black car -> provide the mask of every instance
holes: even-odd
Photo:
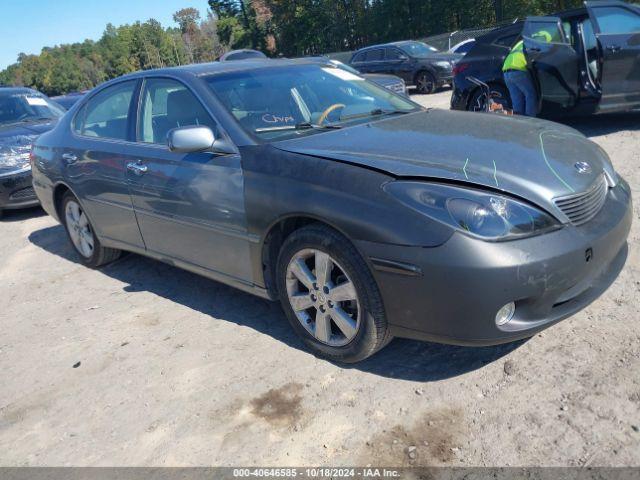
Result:
[[[414,41],[403,41],[367,47],[355,52],[349,63],[354,68],[364,74],[391,74],[402,78],[408,85],[416,87],[419,93],[430,94],[443,85],[452,83],[453,75],[452,70],[456,62],[464,55],[440,52],[435,48],[422,42]]]
[[[490,85],[494,97],[503,98],[502,103],[509,107],[510,99],[503,79],[502,66],[511,48],[522,38],[531,71],[536,81],[540,100],[539,111],[542,116],[550,117],[570,114],[575,115],[631,110],[640,108],[640,8],[620,1],[586,1],[585,7],[546,17],[532,17],[492,32],[478,39],[476,45],[454,69],[455,79],[450,108],[460,110],[484,111],[487,96],[468,77],[474,77]],[[540,30],[549,33],[550,43],[536,35]]]
[[[33,184],[44,209],[62,222],[81,263],[94,268],[117,259],[123,249],[146,255],[281,303],[293,328],[314,352],[337,361],[360,361],[386,345],[394,336],[473,345],[489,345],[528,337],[589,305],[613,282],[625,261],[633,210],[629,185],[615,171],[605,151],[571,128],[544,120],[427,109],[358,76],[312,59],[220,62],[136,73],[110,81],[92,91],[62,118],[55,129],[37,138],[33,151]]]
[[[30,155],[32,144],[36,137],[52,128],[57,121],[64,113],[63,109],[49,100],[46,96],[32,89],[7,87],[0,89],[0,217],[4,210],[31,207],[39,203],[32,187],[32,180],[30,162]]]

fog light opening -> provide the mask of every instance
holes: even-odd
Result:
[[[515,312],[515,302],[511,302],[503,306],[497,313],[495,321],[497,326],[503,326],[508,323],[512,319]]]

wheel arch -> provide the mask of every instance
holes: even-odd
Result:
[[[417,68],[415,73],[413,77],[413,81],[414,85],[417,85],[417,82],[419,75],[426,72],[433,76],[435,82],[436,81],[437,83],[437,76],[435,72],[435,69],[429,65],[421,65],[421,66]]]
[[[62,200],[64,196],[67,192],[71,192],[77,199],[77,195],[73,191],[66,183],[62,182],[58,182],[53,189],[53,205],[59,221],[62,221],[62,215],[60,209],[62,204]]]
[[[511,105],[511,100],[507,86],[503,79],[495,78],[485,82],[491,89],[495,86],[502,88],[506,92],[509,105]],[[476,86],[469,91],[466,107],[466,111],[470,111],[473,101],[477,92],[481,90],[481,87]]]
[[[313,214],[299,212],[284,215],[273,221],[265,231],[260,243],[260,249],[263,275],[265,287],[272,298],[277,298],[277,283],[275,280],[275,271],[280,250],[286,238],[296,231],[309,225],[316,224],[323,225],[336,231],[351,241],[349,235],[342,229],[333,223]],[[354,247],[362,255],[354,242],[351,242]],[[362,256],[366,263],[369,264],[368,258]]]

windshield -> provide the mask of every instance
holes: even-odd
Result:
[[[399,47],[412,57],[421,58],[427,57],[433,54],[438,52],[438,49],[432,46],[422,42],[410,42],[403,44],[399,45]]]
[[[418,105],[349,72],[331,66],[313,65],[290,65],[286,66],[271,67],[214,75],[205,79],[213,91],[246,131],[264,140],[275,140],[309,134],[326,129],[339,128],[355,122],[369,121],[374,118],[411,112],[421,109]]]
[[[34,93],[24,92],[18,93],[0,93],[0,125],[4,125],[13,123],[55,119],[59,118],[65,113],[63,109],[45,97]]]

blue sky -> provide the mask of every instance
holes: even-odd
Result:
[[[87,38],[95,40],[99,39],[107,23],[118,25],[155,18],[165,26],[174,25],[172,16],[175,11],[187,7],[194,7],[200,9],[202,17],[206,14],[207,0],[0,0],[0,70],[15,62],[19,53],[39,53],[42,47],[82,41]]]

